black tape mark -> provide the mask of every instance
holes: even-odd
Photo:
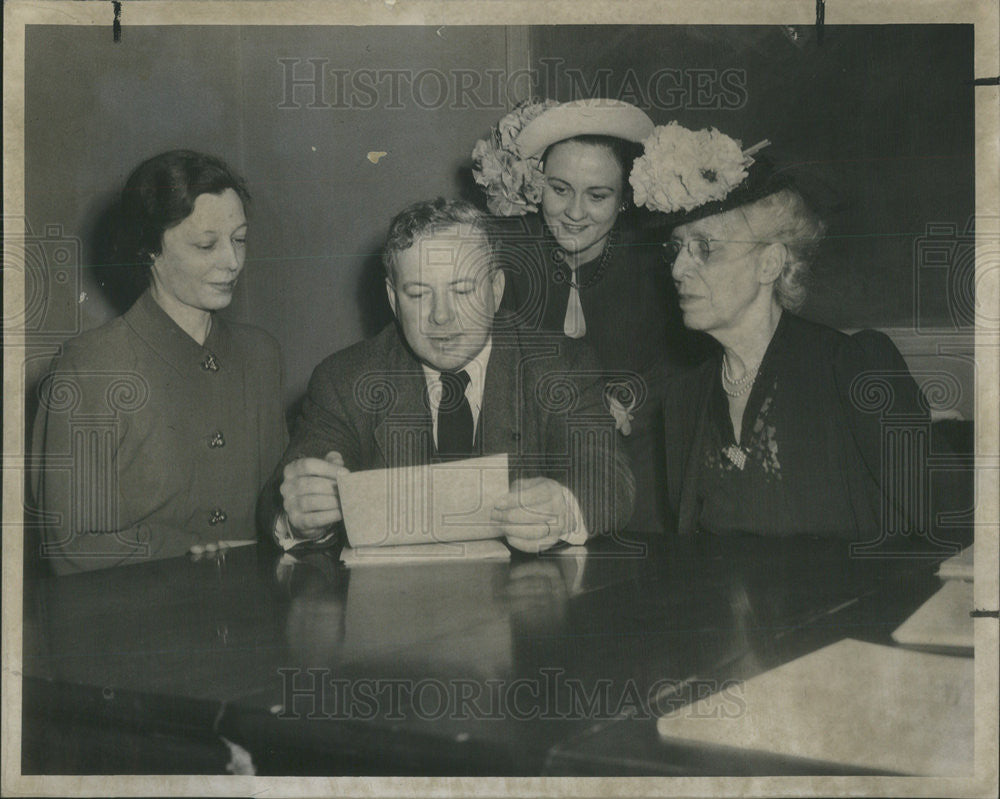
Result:
[[[965,81],[966,85],[981,86],[995,86],[1000,85],[1000,76],[996,77],[980,78],[970,81]]]
[[[973,618],[1000,618],[1000,610],[984,610],[977,609],[970,611],[969,615]]]
[[[121,40],[121,10],[122,12],[121,2],[116,0],[112,3],[114,12],[113,27],[113,41],[118,44]]]
[[[817,44],[822,44],[824,36],[825,10],[825,0],[816,0],[816,28]]]

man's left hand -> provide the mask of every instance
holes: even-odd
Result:
[[[556,544],[563,536],[573,532],[568,526],[576,521],[571,520],[564,487],[551,478],[536,477],[515,480],[508,493],[496,501],[491,517],[498,525],[511,546],[525,552],[538,553]]]

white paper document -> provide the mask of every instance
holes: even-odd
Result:
[[[345,547],[341,553],[341,560],[346,566],[408,564],[430,562],[434,563],[473,560],[510,560],[510,551],[500,540],[483,540],[463,541],[391,546],[365,546],[357,548]]]
[[[352,548],[428,544],[498,538],[502,535],[491,517],[494,502],[509,491],[508,456],[502,454],[439,464],[354,472],[339,478],[338,486],[348,541]]]
[[[957,580],[974,581],[974,545],[970,545],[960,553],[944,561],[938,569],[938,575],[944,580]]]
[[[940,589],[897,629],[892,634],[893,640],[903,645],[945,647],[969,649],[974,648],[974,625],[970,613],[974,607],[973,583],[958,579],[948,579]]]
[[[973,720],[974,660],[969,658],[931,654],[847,639],[826,647],[659,718],[658,730],[665,739],[763,752],[866,769],[914,775],[971,776],[973,772]]]

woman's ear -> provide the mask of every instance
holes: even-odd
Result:
[[[787,247],[782,242],[772,242],[766,246],[759,259],[757,268],[758,274],[758,279],[761,284],[773,284],[782,274],[788,259]]]
[[[385,279],[385,285],[389,304],[394,316],[398,317],[397,308],[397,299],[395,287],[392,281],[387,276]]]
[[[497,266],[491,277],[494,300],[494,314],[498,312],[501,304],[505,286],[505,274],[503,269]]]

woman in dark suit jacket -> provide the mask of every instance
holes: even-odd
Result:
[[[65,343],[42,387],[41,407],[34,431],[34,449],[39,465],[33,491],[47,522],[40,555],[57,574],[135,563],[214,548],[219,542],[255,538],[254,513],[256,496],[283,451],[287,436],[281,404],[279,345],[262,330],[222,319],[216,312],[229,306],[244,266],[249,194],[242,180],[218,159],[192,151],[170,151],[147,160],[132,173],[122,194],[121,244],[148,275],[148,288],[123,316]]]

